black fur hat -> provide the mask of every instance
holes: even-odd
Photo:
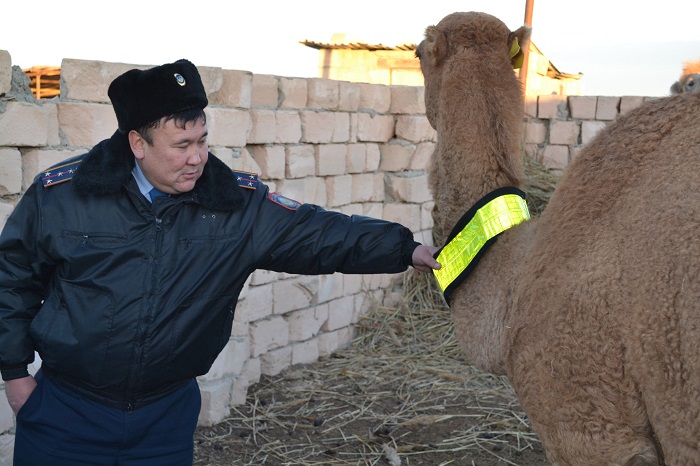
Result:
[[[209,102],[197,68],[190,61],[182,59],[172,63],[166,64],[146,70],[132,69],[114,79],[108,88],[108,94],[117,117],[120,132],[126,133],[166,116],[196,108],[205,108]]]

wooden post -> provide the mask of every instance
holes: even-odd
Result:
[[[526,94],[527,88],[527,83],[529,63],[529,54],[530,49],[529,42],[523,51],[524,55],[523,64],[519,72],[519,77],[522,84],[523,96],[527,95]],[[534,0],[526,0],[524,24],[528,26],[532,27],[532,18],[534,6]]]

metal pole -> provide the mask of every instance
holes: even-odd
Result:
[[[530,49],[529,44],[524,48],[524,56],[522,68],[520,69],[519,76],[520,80],[522,84],[523,94],[524,96],[526,94],[527,86],[527,82],[529,62],[529,53]],[[525,11],[525,16],[524,21],[525,25],[532,27],[532,20],[534,5],[534,0],[526,0]]]

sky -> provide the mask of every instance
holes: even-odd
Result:
[[[456,11],[482,11],[498,17],[513,31],[525,23],[525,0],[432,0],[425,2],[378,0],[197,0],[117,0],[106,4],[93,0],[34,0],[28,3],[13,1],[3,5],[0,32],[0,49],[10,52],[12,64],[25,68],[32,66],[59,66],[63,58],[72,58],[144,65],[157,65],[186,57],[197,65],[290,77],[318,77],[318,51],[303,45],[299,41],[329,42],[334,33],[344,33],[354,40],[391,46],[421,41],[426,27],[437,23],[445,16]],[[664,96],[681,74],[683,62],[700,59],[700,1],[670,0],[653,3],[628,0],[533,0],[532,40],[560,72],[581,73],[584,95],[623,95]]]

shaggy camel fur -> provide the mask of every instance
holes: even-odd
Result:
[[[695,61],[689,61],[684,63],[682,73],[678,81],[673,84],[670,89],[671,94],[679,94],[687,92],[700,92],[700,60]]]
[[[541,217],[524,222],[502,233],[463,283],[453,293],[450,301],[456,333],[464,351],[480,368],[509,378],[553,465],[700,465],[700,132],[696,121],[700,112],[700,93],[690,93],[651,101],[611,123],[571,162]],[[512,32],[498,19],[486,13],[453,13],[427,29],[417,50],[425,80],[426,114],[438,137],[428,178],[436,205],[436,227],[448,232],[472,205],[496,188],[523,185],[521,137],[524,116],[522,90],[508,57],[515,36],[524,47],[531,31],[526,26]]]

